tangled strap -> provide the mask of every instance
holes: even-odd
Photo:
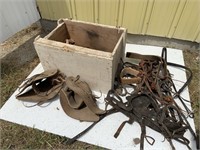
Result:
[[[189,144],[189,140],[184,137],[184,133],[189,129],[196,141],[196,136],[193,130],[188,122],[186,117],[174,99],[177,98],[181,101],[189,117],[193,117],[193,114],[185,104],[183,101],[184,100],[180,95],[183,90],[190,82],[192,78],[192,73],[190,69],[185,67],[178,64],[171,63],[167,62],[167,52],[166,48],[163,48],[162,57],[155,56],[149,55],[142,55],[134,53],[127,53],[128,56],[136,59],[140,59],[140,64],[132,64],[128,62],[122,63],[119,64],[114,84],[114,89],[110,90],[105,98],[106,106],[110,105],[113,107],[108,110],[106,114],[102,115],[100,120],[94,123],[86,129],[71,139],[67,141],[67,144],[72,144],[76,140],[86,133],[95,125],[105,117],[108,115],[118,112],[120,112],[127,116],[129,120],[122,122],[122,123],[114,135],[115,138],[117,138],[126,123],[132,124],[135,120],[140,124],[142,133],[140,139],[140,150],[144,149],[144,139],[146,139],[149,144],[153,145],[155,141],[153,137],[146,135],[146,126],[147,126],[156,131],[163,134],[163,135],[169,142],[172,148],[175,149],[171,139],[173,139],[185,145],[190,149]],[[188,79],[184,85],[178,90],[176,88],[167,69],[167,65],[181,68],[189,71],[190,75]],[[125,103],[121,97],[125,97],[127,101]],[[126,89],[132,89],[131,93]],[[172,92],[172,88],[174,88],[175,93]],[[149,141],[150,138],[152,142]]]
[[[195,134],[182,111],[173,98],[178,97],[187,111],[189,116],[193,117],[192,113],[187,107],[180,96],[180,94],[190,81],[191,76],[181,89],[177,91],[172,80],[169,72],[167,69],[167,64],[183,68],[189,70],[189,69],[179,65],[171,63],[167,63],[166,48],[163,48],[162,57],[147,55],[142,55],[134,53],[128,53],[127,55],[132,58],[136,59],[140,59],[139,64],[123,63],[120,67],[119,72],[117,78],[116,76],[117,81],[115,84],[115,90],[110,90],[107,95],[106,100],[107,105],[111,105],[113,108],[126,115],[129,119],[128,121],[124,121],[120,126],[114,136],[117,138],[125,123],[132,123],[136,121],[140,124],[142,133],[141,134],[141,140],[140,149],[143,149],[144,145],[144,138],[148,139],[147,138],[146,131],[145,127],[147,126],[156,131],[162,133],[164,137],[168,140],[173,150],[176,148],[173,146],[172,139],[173,139],[186,145],[190,150],[189,144],[189,140],[183,136],[187,129],[189,129],[195,138]],[[134,90],[130,93],[127,92],[127,86],[131,86]],[[123,102],[121,97],[125,96],[127,101]],[[174,86],[175,95],[172,95],[173,93],[172,89]],[[125,94],[122,94],[122,91],[125,91]],[[151,137],[153,140],[152,144],[154,143],[154,139]]]

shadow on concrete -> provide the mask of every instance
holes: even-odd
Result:
[[[127,34],[127,43],[138,44],[145,45],[158,46],[172,48],[183,50],[200,50],[200,44],[196,42],[187,41],[185,40],[173,39],[173,38],[171,39],[163,37],[150,36],[146,35],[139,35],[131,34]]]
[[[8,71],[15,68],[16,69],[24,65],[24,64],[28,63],[32,61],[36,58],[38,57],[38,56],[34,47],[33,43],[35,38],[39,35],[41,35],[43,38],[47,33],[42,31],[42,33],[40,33],[32,37],[24,43],[20,45],[21,46],[15,48],[12,52],[8,53],[6,56],[1,59],[1,75],[8,73],[6,72]]]

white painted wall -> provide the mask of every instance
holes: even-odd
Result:
[[[37,21],[41,18],[40,17],[36,7],[36,1],[34,0],[0,0],[0,43],[1,43],[19,31]]]

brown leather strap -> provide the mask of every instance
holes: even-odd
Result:
[[[54,70],[47,70],[41,73],[42,74],[37,74],[33,76],[30,78],[26,79],[24,83],[20,86],[19,87],[20,92],[17,94],[19,95],[28,87],[32,85],[34,82],[36,83],[43,79],[51,77],[57,74],[58,74],[59,71],[56,69],[52,69]]]
[[[25,93],[17,96],[16,98],[19,100],[23,101],[36,102],[44,102],[53,98],[58,94],[62,87],[61,83],[60,85],[56,85],[58,86],[52,90],[48,95],[44,96],[39,95],[35,93],[33,89],[32,89]],[[48,91],[50,87],[48,87],[45,89],[44,89],[45,85],[44,87],[43,84],[38,85],[40,86],[45,90],[47,90]]]
[[[66,114],[71,117],[82,121],[90,121],[94,122],[99,120],[99,115],[105,113],[105,111],[98,108],[95,98],[92,94],[92,92],[87,83],[80,80],[79,77],[79,76],[75,77],[68,77],[66,78],[65,83],[66,87],[61,90],[60,93],[60,102],[63,109]]]
[[[83,99],[77,94],[72,91],[69,91],[68,95],[72,95],[68,97],[68,103],[71,108],[77,108],[77,110],[80,106],[81,108],[81,105],[85,104],[84,103]]]
[[[21,90],[16,96],[16,97],[18,100],[34,102],[44,102],[53,98],[57,95],[63,86],[64,81],[63,83],[65,77],[57,70],[51,70],[47,71],[44,71],[43,73],[35,75],[28,80],[21,86]],[[30,90],[23,93],[22,92],[29,87],[30,85],[32,88]],[[56,78],[57,82],[53,82]]]
[[[82,98],[84,102],[90,110],[96,114],[103,114],[106,112],[103,110],[99,109],[96,103],[94,98],[90,92],[89,94],[87,89],[83,89],[83,85],[84,83],[79,80],[75,80],[77,79],[73,77],[68,77],[66,80],[66,84],[69,89],[73,91],[81,97],[82,97]]]
[[[121,85],[122,84],[132,84],[136,83],[137,84],[141,82],[141,78],[139,76],[138,78],[139,71],[134,69],[130,67],[125,67],[127,68],[123,68],[120,74]],[[133,77],[128,77],[130,78],[124,77],[128,74],[129,75],[135,76]]]
[[[106,98],[106,105],[111,105],[115,109],[122,113],[131,119],[133,119],[140,124],[142,129],[140,150],[144,148],[144,137],[147,141],[147,138],[145,130],[145,125],[163,134],[170,144],[173,149],[175,149],[172,142],[172,138],[186,145],[190,149],[188,140],[183,136],[186,130],[189,129],[195,138],[195,135],[188,122],[186,118],[174,100],[172,95],[172,91],[171,87],[174,85],[169,72],[167,69],[167,63],[165,60],[167,59],[166,52],[162,52],[162,57],[149,55],[142,55],[134,53],[127,53],[127,56],[136,59],[141,59],[137,67],[132,68],[130,62],[127,66],[123,65],[120,74],[121,82],[121,86],[123,83],[123,87],[127,84],[135,84],[136,86],[135,90],[129,95],[131,96],[126,96],[127,102],[123,102],[116,92],[110,90]],[[122,129],[126,122],[126,121],[121,124],[116,133],[114,137],[117,137]],[[138,76],[141,80],[137,84],[133,79]],[[181,91],[185,87],[185,83],[184,85],[180,90]],[[128,76],[128,82],[126,80]],[[118,88],[120,85],[118,82]],[[179,66],[175,64],[174,66]],[[152,143],[154,143],[154,139]]]
[[[83,121],[97,121],[99,120],[99,116],[98,116],[94,113],[87,107],[85,107],[81,109],[75,109],[71,107],[70,108],[69,101],[69,93],[65,92],[63,88],[60,92],[60,102],[63,109],[66,114],[71,117],[75,119],[77,119]]]

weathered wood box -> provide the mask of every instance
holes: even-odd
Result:
[[[80,75],[81,80],[86,81],[90,86],[92,90],[101,91],[105,93],[112,88],[114,80],[115,75],[120,58],[123,58],[125,46],[126,29],[103,25],[78,21],[74,21],[66,19],[61,19],[63,20],[59,20],[58,26],[50,33],[44,38],[37,37],[34,42],[34,45],[40,59],[42,65],[45,70],[58,68],[60,70],[68,76],[75,76]],[[69,44],[65,41],[73,41],[76,43]]]

